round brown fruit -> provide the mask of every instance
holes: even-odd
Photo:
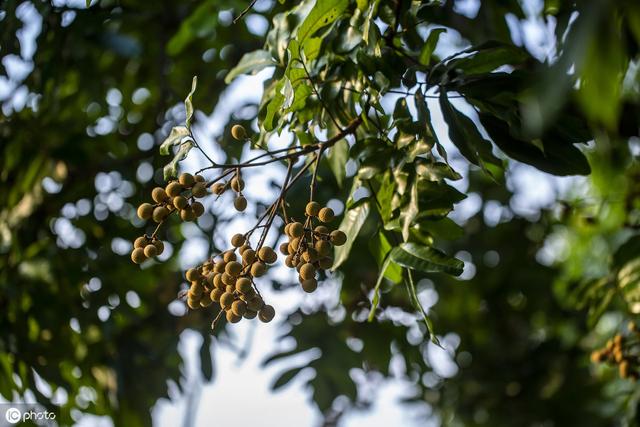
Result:
[[[220,289],[216,289],[218,288],[214,289],[210,292],[210,299],[214,302],[219,302],[221,297],[222,296],[224,292]]]
[[[305,210],[306,215],[312,217],[317,216],[320,210],[320,204],[314,201],[311,201],[306,205]]]
[[[187,305],[188,305],[190,309],[194,310],[200,308],[199,301],[196,301],[190,298],[188,298],[187,301]]]
[[[204,183],[199,182],[194,184],[191,191],[193,196],[197,198],[201,198],[206,196],[207,192],[206,187]]]
[[[236,192],[240,192],[244,189],[245,185],[244,182],[241,177],[237,176],[236,176],[231,179],[230,184],[232,189]]]
[[[288,242],[285,242],[281,244],[280,243],[279,250],[282,255],[289,255],[288,248]]]
[[[225,263],[227,263],[232,261],[236,261],[237,258],[235,252],[231,250],[224,252],[223,259]]]
[[[192,206],[188,206],[186,207],[180,211],[180,216],[183,221],[191,221],[195,220],[196,216],[195,213],[191,207]]]
[[[168,196],[173,197],[179,196],[183,189],[183,186],[178,182],[177,181],[173,181],[166,186],[166,192]]]
[[[345,233],[343,231],[339,230],[335,230],[331,232],[330,237],[331,243],[332,243],[337,246],[340,246],[346,243],[347,237]]]
[[[325,235],[329,234],[329,230],[326,226],[322,225],[319,225],[315,227],[314,232],[317,234],[321,235]]]
[[[231,242],[232,246],[236,247],[237,248],[241,247],[245,242],[245,238],[243,234],[238,233],[234,235],[233,235],[230,242]]]
[[[330,242],[323,240],[318,240],[315,245],[315,248],[317,252],[321,257],[328,256],[331,252],[332,247]]]
[[[275,314],[275,309],[270,305],[266,305],[259,310],[258,316],[261,321],[265,323],[269,323],[274,318]]]
[[[241,196],[238,196],[234,201],[234,206],[237,211],[242,212],[246,209],[247,205],[247,201],[245,197]]]
[[[196,201],[192,203],[191,208],[196,218],[201,216],[204,212],[205,209],[204,208],[203,204],[197,201]]]
[[[212,192],[217,195],[220,195],[224,193],[225,189],[225,185],[222,183],[216,183],[211,186],[211,188]]]
[[[147,245],[144,249],[144,253],[147,258],[152,258],[156,256],[157,256],[158,252],[157,247],[154,245]]]
[[[233,311],[229,310],[225,313],[226,320],[230,323],[238,323],[241,319],[241,317],[236,315]]]
[[[183,196],[179,195],[173,198],[173,204],[177,209],[181,210],[185,208],[188,204],[188,200]]]
[[[167,198],[167,194],[163,188],[159,187],[155,187],[152,191],[152,198],[156,203],[160,203],[164,202]]]
[[[260,297],[256,295],[247,301],[247,308],[251,310],[258,311],[264,306],[264,302],[261,297]]]
[[[335,215],[333,210],[329,207],[325,207],[319,210],[318,217],[322,222],[326,223],[330,222],[334,219]]]
[[[242,125],[238,124],[237,124],[233,126],[231,130],[231,134],[233,138],[239,141],[241,141],[245,139],[247,134],[245,129]]]
[[[132,251],[131,256],[131,258],[134,263],[139,264],[140,264],[146,260],[146,257],[144,253],[144,249],[140,248],[136,248]]]
[[[290,224],[289,231],[291,237],[294,237],[298,238],[302,236],[304,232],[304,228],[302,223],[298,222],[295,222]]]
[[[256,262],[252,264],[251,269],[251,275],[255,277],[259,277],[265,274],[266,270],[266,266],[264,263],[260,262]]]
[[[235,298],[233,294],[228,292],[225,292],[221,295],[220,300],[220,305],[225,309],[229,309],[233,303]]]
[[[242,257],[243,261],[247,264],[250,264],[254,262],[256,257],[256,252],[252,249],[247,249],[242,253]]]
[[[305,292],[310,293],[314,292],[317,288],[318,283],[316,279],[306,279],[308,280],[304,280],[301,284],[302,288]]]
[[[236,283],[235,287],[237,291],[243,294],[245,294],[251,291],[252,287],[251,282],[248,278],[242,277],[237,280]]]
[[[134,248],[143,248],[148,244],[148,240],[145,235],[140,237],[136,238],[134,242]]]
[[[316,270],[312,263],[305,263],[300,269],[300,276],[305,280],[311,279],[315,277]]]
[[[269,264],[270,264],[274,263],[277,259],[277,255],[274,250],[270,247],[266,246],[263,246],[259,251],[258,255],[261,260]]]
[[[161,222],[166,218],[169,213],[168,209],[167,208],[162,206],[158,206],[153,210],[153,214],[152,214],[154,222]]]
[[[205,176],[199,175],[194,175],[195,182],[204,182],[206,181],[204,177]]]
[[[242,271],[242,265],[235,261],[233,261],[226,264],[225,268],[225,272],[230,275],[233,276],[238,276]]]
[[[236,316],[241,316],[245,313],[247,309],[247,305],[244,301],[240,300],[237,300],[232,303],[231,309]]]
[[[244,314],[243,317],[247,319],[252,319],[256,317],[257,315],[257,311],[247,309]]]
[[[147,220],[151,218],[153,213],[154,207],[149,203],[143,203],[138,207],[137,212],[137,214],[140,219]]]
[[[329,269],[332,267],[333,263],[333,259],[330,257],[324,257],[319,260],[319,266],[324,270]]]
[[[178,180],[178,181],[183,187],[188,188],[194,185],[195,181],[195,178],[190,173],[186,173],[186,172],[181,174]]]
[[[187,280],[191,282],[196,281],[201,279],[202,277],[199,271],[195,268],[191,268],[186,271],[185,276]]]

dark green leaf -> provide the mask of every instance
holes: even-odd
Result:
[[[463,262],[440,251],[432,247],[422,246],[410,242],[404,243],[392,249],[391,258],[398,264],[404,267],[409,268],[423,272],[443,272],[457,276],[461,274],[464,266]]]

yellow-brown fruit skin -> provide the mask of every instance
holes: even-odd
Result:
[[[262,307],[258,313],[258,316],[261,321],[265,323],[269,323],[274,318],[275,314],[275,309],[270,305],[266,305]]]
[[[259,277],[265,274],[266,270],[266,265],[261,262],[257,262],[252,265],[251,270],[251,275],[255,277]]]
[[[195,178],[189,173],[184,172],[186,173],[183,173],[179,176],[178,181],[183,187],[188,188],[192,186],[195,182]]]
[[[156,203],[160,203],[164,202],[167,198],[167,194],[164,189],[160,187],[157,187],[152,190],[152,198]]]
[[[319,220],[325,223],[331,222],[334,218],[335,216],[334,212],[331,208],[325,207],[319,210],[318,216]]]
[[[255,311],[247,309],[244,314],[243,317],[247,319],[252,319],[256,317],[258,313]]]
[[[154,221],[158,223],[163,221],[167,216],[169,213],[168,208],[161,206],[154,208],[152,216]]]
[[[225,189],[225,185],[222,183],[216,183],[211,186],[211,188],[212,192],[217,195],[221,195],[224,193]]]
[[[313,279],[315,276],[316,270],[314,266],[310,263],[306,263],[301,267],[300,271],[300,275],[304,280]]]
[[[174,197],[179,196],[183,189],[183,186],[178,182],[174,181],[174,182],[169,183],[166,188],[166,192],[170,197]]]
[[[237,276],[241,273],[242,269],[242,265],[235,261],[233,261],[228,263],[225,267],[225,272],[231,276]]]
[[[225,309],[229,309],[233,303],[234,299],[234,295],[232,293],[226,292],[225,291],[220,298],[220,303],[221,307]]]
[[[291,237],[298,238],[302,236],[304,232],[304,228],[302,224],[298,222],[294,222],[289,225],[289,234]]]
[[[252,288],[251,281],[248,279],[243,277],[243,278],[238,279],[236,282],[236,290],[243,294],[246,294],[250,292]]]
[[[247,249],[242,253],[242,257],[243,261],[247,264],[250,264],[254,262],[256,258],[256,254],[254,250],[252,249]]]
[[[146,257],[144,253],[144,249],[140,248],[135,248],[132,252],[131,257],[132,261],[137,264],[140,264],[146,260]]]
[[[201,279],[201,275],[199,271],[194,268],[190,268],[192,269],[187,270],[185,274],[186,279],[191,282],[196,281]]]
[[[237,248],[241,247],[245,242],[245,238],[242,234],[238,233],[234,235],[233,235],[230,241],[231,245]]]
[[[233,138],[239,141],[241,141],[245,139],[247,134],[245,129],[242,125],[238,124],[237,124],[233,126],[231,130],[231,134]]]
[[[236,261],[237,258],[235,253],[233,252],[235,251],[226,251],[223,256],[223,259],[225,263]]]
[[[214,302],[219,302],[221,297],[222,296],[224,292],[220,289],[216,288],[217,289],[213,289],[210,293],[210,299]]]
[[[242,178],[236,176],[231,179],[230,184],[231,188],[236,192],[240,192],[244,189],[245,185],[243,180],[242,179]]]
[[[144,249],[144,255],[148,258],[152,258],[158,255],[158,250],[156,246],[154,245],[147,245]]]
[[[191,205],[191,209],[195,217],[199,217],[203,214],[205,209],[204,208],[203,204],[197,201],[196,201]]]
[[[247,309],[247,305],[244,301],[240,300],[237,300],[232,303],[231,309],[233,313],[240,317],[243,316]]]
[[[336,246],[340,246],[346,243],[347,238],[345,233],[340,230],[335,230],[331,232],[330,237],[331,242]]]
[[[320,210],[320,204],[314,201],[311,201],[306,205],[305,210],[306,215],[309,216],[313,217],[317,216]]]
[[[264,306],[264,302],[259,296],[255,296],[248,301],[247,302],[247,308],[254,311],[258,311]]]
[[[241,319],[241,317],[236,315],[233,311],[229,310],[225,313],[226,320],[230,323],[238,323]]]
[[[183,196],[178,195],[173,198],[173,204],[176,208],[180,210],[185,208],[188,204],[188,203],[187,199]]]
[[[333,259],[330,257],[324,257],[319,260],[319,266],[324,270],[330,269],[332,267],[333,263]]]
[[[143,203],[138,207],[137,212],[138,217],[143,220],[147,220],[151,218],[153,214],[154,206],[149,203]]]
[[[141,237],[136,238],[134,242],[134,248],[143,248],[148,244],[148,240],[145,236],[141,236]]]
[[[247,205],[247,199],[242,196],[238,196],[234,201],[234,206],[237,211],[242,212],[246,209]]]
[[[317,288],[317,280],[313,279],[306,279],[308,280],[304,280],[301,284],[302,288],[305,292],[310,293],[314,292]]]
[[[180,216],[182,220],[187,222],[195,220],[196,216],[191,207],[187,206],[186,208],[181,210],[180,212]]]
[[[265,247],[260,248],[258,255],[261,260],[265,262],[270,264],[275,262],[277,259],[277,255],[274,250],[270,247],[265,246]]]
[[[202,198],[206,196],[207,192],[206,187],[204,183],[199,182],[194,184],[191,191],[192,191],[192,195],[197,198]]]

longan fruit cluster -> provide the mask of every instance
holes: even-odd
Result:
[[[636,380],[640,378],[640,348],[638,338],[640,337],[640,333],[636,324],[630,321],[628,328],[630,334],[627,336],[617,334],[607,342],[606,346],[591,353],[591,361],[594,363],[606,363],[610,365],[617,365],[620,377],[624,379],[631,379]]]
[[[217,303],[225,313],[226,320],[231,323],[237,323],[243,318],[252,319],[257,317],[263,322],[268,323],[275,317],[275,311],[272,305],[266,305],[255,286],[253,279],[264,275],[267,271],[268,265],[275,263],[277,255],[271,247],[263,246],[256,252],[243,234],[235,234],[231,239],[232,249],[223,252],[219,258],[210,260],[201,265],[186,272],[186,278],[191,284],[187,296],[187,304],[192,309],[207,307],[213,303]]]
[[[234,206],[237,211],[242,212],[246,209],[247,205],[247,200],[244,196],[242,192],[244,190],[245,184],[240,174],[239,170],[236,171],[232,179],[228,182],[222,182],[214,183],[211,187],[212,192],[220,197],[229,188],[235,192]]]
[[[160,255],[164,250],[164,243],[155,236],[151,237],[144,235],[135,239],[131,256],[132,261],[137,264],[140,264],[146,260]]]
[[[333,246],[340,246],[346,243],[346,234],[340,230],[330,230],[326,225],[318,225],[314,227],[314,221],[317,220],[321,223],[330,223],[334,218],[334,211],[328,207],[321,207],[319,203],[312,201],[306,205],[305,210],[306,220],[304,224],[300,222],[291,222],[286,225],[284,230],[289,239],[280,246],[280,252],[286,256],[285,263],[288,267],[296,269],[299,275],[298,279],[304,291],[310,293],[316,290],[318,285],[316,277],[317,272],[331,268],[333,264]]]

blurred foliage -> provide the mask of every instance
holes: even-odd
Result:
[[[173,2],[95,1],[86,9],[84,2],[7,1],[0,3],[0,53],[2,57],[0,136],[0,327],[0,395],[10,400],[31,391],[42,405],[53,407],[51,394],[35,383],[41,380],[67,399],[58,410],[61,424],[72,424],[72,410],[113,417],[115,425],[150,425],[149,408],[167,392],[167,379],[180,385],[182,362],[176,349],[181,330],[192,328],[203,332],[202,373],[211,380],[209,318],[194,312],[183,317],[184,305],[174,300],[182,284],[176,261],[148,263],[141,269],[128,265],[129,242],[143,231],[133,209],[163,177],[155,146],[186,118],[182,103],[194,75],[200,76],[193,102],[196,122],[213,111],[222,92],[237,76],[271,67],[261,104],[231,118],[217,141],[229,158],[240,158],[243,146],[230,143],[229,126],[241,121],[257,130],[253,146],[264,146],[275,133],[293,131],[294,143],[307,144],[311,135],[333,135],[357,117],[363,120],[352,143],[334,144],[321,168],[318,200],[345,200],[343,227],[353,240],[339,259],[340,300],[291,312],[282,333],[295,339],[296,349],[269,357],[267,364],[313,348],[320,354],[305,366],[287,370],[273,382],[277,390],[308,366],[317,374],[309,379],[314,401],[330,426],[349,410],[372,403],[352,374],[362,370],[365,382],[399,376],[414,385],[415,396],[406,403],[427,405],[433,418],[446,425],[610,425],[636,425],[637,390],[606,369],[589,367],[587,353],[640,311],[638,165],[640,109],[640,6],[636,1],[516,2],[481,1],[476,14],[463,13],[461,3],[378,0],[258,1],[242,20],[232,22],[250,2],[211,0]],[[555,175],[590,175],[567,195],[529,218],[514,212],[510,158]],[[480,196],[482,210],[458,224],[447,216],[468,193]],[[529,45],[520,31],[527,19],[554,31],[547,46]],[[209,212],[197,227],[208,236],[226,220]],[[171,253],[179,253],[184,230],[177,225],[166,231]],[[302,184],[291,195],[291,211],[302,211],[306,190]],[[431,340],[420,309],[432,318],[441,350]],[[484,213],[498,205],[500,219],[489,224]],[[28,27],[40,21],[31,52]],[[442,371],[434,360],[436,352],[449,362]],[[270,23],[265,35],[250,20]],[[469,166],[469,172],[451,168],[455,160]],[[392,361],[403,361],[403,372],[391,371]],[[441,114],[448,132],[435,132]],[[355,175],[347,174],[347,159],[358,167]],[[470,182],[463,194],[455,181]]]

